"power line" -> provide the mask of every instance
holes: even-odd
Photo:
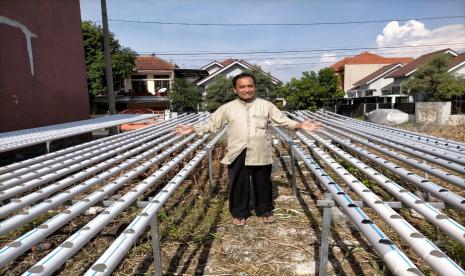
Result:
[[[448,19],[465,18],[465,16],[461,15],[456,15],[454,16],[445,16],[429,17],[404,19],[388,19],[374,20],[352,21],[328,22],[321,22],[299,23],[201,23],[179,22],[173,22],[151,21],[134,20],[120,19],[110,19],[108,20],[114,22],[135,23],[146,24],[169,25],[194,26],[204,26],[227,27],[243,27],[258,26],[262,27],[273,26],[310,26],[333,25],[363,24],[372,23],[382,23],[394,21],[425,20],[437,20]]]
[[[321,55],[317,55],[303,56],[301,55],[297,56],[291,55],[293,56],[281,56],[277,57],[273,56],[265,56],[247,57],[247,60],[254,60],[256,61],[265,60],[300,59],[321,59],[322,57]],[[416,53],[424,53],[426,50],[411,49],[413,50],[407,50],[400,53],[387,50],[383,51],[376,51],[375,54],[397,54],[408,55]],[[188,61],[193,62],[197,62],[212,61],[212,58],[188,58],[180,57],[175,60],[179,62],[184,62]],[[352,57],[355,55],[346,53],[342,55],[340,54],[329,56],[340,59],[347,57]],[[225,57],[220,57],[218,58],[222,59]],[[229,57],[232,58],[234,57]]]
[[[259,54],[268,54],[291,53],[296,53],[317,52],[340,51],[370,50],[385,49],[411,48],[427,47],[442,46],[461,45],[465,45],[465,42],[460,42],[458,43],[443,43],[435,44],[413,45],[392,46],[374,47],[368,47],[346,48],[337,48],[317,49],[295,50],[275,50],[268,51],[258,50],[254,51],[232,52],[190,52],[156,53],[156,55],[161,56],[190,56],[213,55],[236,55]],[[149,54],[154,52],[136,52],[142,54]]]
[[[260,66],[265,67],[271,67],[275,68],[292,66],[305,65],[316,65],[333,64],[339,60],[346,57],[353,57],[353,55],[336,55],[331,57],[338,59],[334,61],[303,62],[292,62],[292,60],[297,59],[321,59],[321,56],[297,56],[271,57],[273,56],[267,57],[262,56],[258,57],[249,57],[243,60],[253,63],[256,63],[261,61],[272,60],[281,60],[285,61],[289,60],[290,61],[285,63],[265,64],[259,64]],[[174,61],[177,62],[182,62],[182,63],[191,61],[191,63],[206,62],[211,62],[213,59],[185,59],[181,58]],[[402,54],[419,53],[424,53],[424,51],[414,50],[409,50],[411,51],[402,52]],[[382,52],[376,52],[376,54],[393,54],[393,52],[380,51]]]

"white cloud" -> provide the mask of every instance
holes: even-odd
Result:
[[[450,48],[454,50],[464,50],[465,44],[457,45],[457,43],[465,43],[465,25],[459,24],[448,25],[433,29],[428,29],[423,22],[413,20],[409,20],[404,25],[400,25],[397,21],[390,21],[384,28],[382,34],[377,35],[376,42],[378,47],[388,47],[392,46],[401,48],[389,49],[379,49],[378,52],[383,55],[386,56],[402,55],[407,56],[417,57],[426,53],[446,48]],[[442,44],[442,45],[423,47],[408,47],[402,48],[402,46],[436,45],[437,44]]]
[[[321,55],[320,60],[322,63],[331,62],[336,62],[338,60],[335,53],[325,53]]]
[[[283,65],[291,63],[295,63],[295,60],[283,58],[278,58],[274,59],[256,60],[253,59],[247,60],[251,63],[256,64],[263,67],[267,67],[279,65]]]

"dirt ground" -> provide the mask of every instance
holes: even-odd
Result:
[[[214,150],[214,176],[211,186],[208,181],[208,164],[206,159],[190,178],[182,184],[160,212],[158,218],[160,228],[162,269],[165,275],[314,275],[318,273],[320,240],[322,227],[322,209],[316,206],[316,201],[323,198],[323,190],[303,163],[297,162],[296,181],[297,191],[295,196],[291,186],[290,159],[286,145],[279,144],[274,147],[273,179],[276,224],[264,224],[260,218],[251,215],[245,227],[232,226],[228,210],[227,167],[219,163],[224,151],[224,143]],[[337,208],[333,208],[329,250],[328,275],[391,275],[367,241]],[[62,267],[56,274],[61,275],[78,275],[84,273],[107,248],[142,209],[133,206],[104,228],[100,234],[90,242]],[[16,275],[25,271],[78,229],[86,224],[94,216],[87,214],[77,217],[43,242],[52,244],[52,249],[30,251],[0,271],[4,275]],[[154,272],[151,237],[148,228],[114,272],[117,275],[150,275]],[[440,246],[446,253],[457,261],[465,255],[465,248],[444,237],[432,226],[408,210],[401,210],[402,215],[411,223],[434,241],[445,241]],[[384,223],[377,225],[396,242],[425,274],[435,275]],[[54,214],[50,213],[13,233],[0,239],[0,246],[4,245]],[[178,170],[174,171],[156,186],[145,197],[153,196]],[[464,219],[460,213],[452,211],[448,213],[463,225]],[[369,209],[363,209],[376,222],[380,221],[376,214]],[[388,194],[378,187],[373,189],[380,195],[387,198]],[[129,184],[117,193],[121,194],[131,188]]]

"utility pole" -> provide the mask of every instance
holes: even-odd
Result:
[[[109,40],[108,19],[106,5],[106,0],[101,0],[102,21],[103,25],[104,52],[104,57],[106,72],[106,78],[108,97],[108,102],[110,115],[116,114],[115,101],[112,70]],[[117,129],[113,126],[110,130],[110,135],[117,134]]]

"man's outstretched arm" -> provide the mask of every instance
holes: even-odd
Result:
[[[311,121],[312,120],[306,120],[306,121],[299,123],[296,124],[295,127],[296,130],[299,129],[305,130],[311,132],[315,131],[320,129],[321,125],[320,123]]]
[[[178,134],[184,135],[189,134],[195,131],[194,127],[193,127],[189,125],[184,125],[180,124],[182,125],[177,125],[175,129],[175,132]]]
[[[198,123],[192,126],[184,124],[177,125],[174,130],[178,134],[185,135],[194,132],[198,135],[202,135],[207,132],[215,132],[222,128],[227,122],[227,117],[226,117],[224,105],[219,108],[213,113],[211,115],[206,121],[207,122]]]
[[[270,118],[274,126],[282,127],[286,127],[290,129],[298,130],[300,129],[305,130],[310,132],[315,131],[319,129],[321,125],[318,123],[311,120],[307,120],[303,122],[298,122],[294,120],[290,119],[280,110],[274,105],[272,105],[270,114]]]

